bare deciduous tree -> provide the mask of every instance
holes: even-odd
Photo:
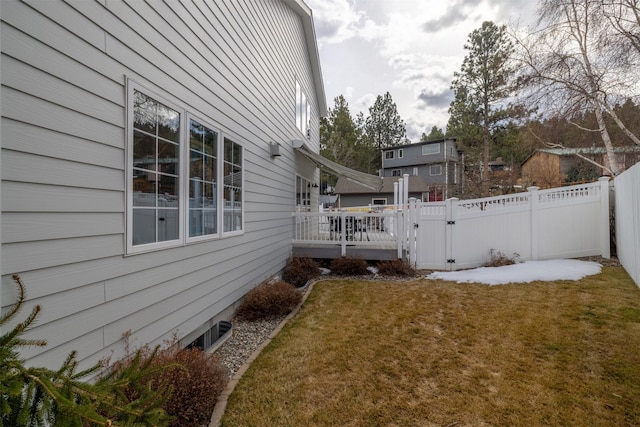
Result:
[[[636,0],[540,0],[538,27],[524,37],[514,34],[523,66],[521,78],[522,95],[531,105],[535,105],[547,114],[560,116],[579,126],[571,118],[582,115],[586,110],[595,113],[597,127],[586,131],[598,132],[606,150],[612,175],[620,174],[622,168],[618,161],[604,115],[609,115],[620,129],[635,143],[640,145],[640,139],[628,129],[616,113],[614,107],[622,98],[638,97],[638,67],[628,67],[630,61],[635,61],[635,56],[629,54],[623,60],[618,52],[623,39],[628,45],[637,40],[637,30],[631,24],[635,15],[638,20]],[[623,29],[630,33],[625,37]]]

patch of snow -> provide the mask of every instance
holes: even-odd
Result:
[[[321,267],[320,266],[321,275],[326,275],[331,273],[331,270],[327,268]]]
[[[368,266],[367,269],[369,271],[373,274],[374,274],[374,275],[378,273],[378,269],[376,267],[372,266]]]
[[[535,281],[579,280],[584,277],[601,273],[602,265],[595,262],[570,259],[556,259],[558,260],[528,261],[500,267],[484,267],[468,270],[448,272],[435,272],[428,275],[427,279],[438,279],[460,283],[478,283],[492,285],[498,285],[512,283],[529,283]]]

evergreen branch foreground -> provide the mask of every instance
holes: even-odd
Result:
[[[78,372],[77,352],[71,352],[58,371],[42,367],[27,367],[17,349],[27,346],[45,346],[46,342],[42,340],[29,340],[22,337],[39,315],[41,307],[37,304],[24,321],[18,323],[0,336],[0,427],[43,426],[167,426],[172,419],[162,407],[171,394],[171,386],[166,382],[157,383],[158,373],[169,366],[152,363],[160,347],[156,347],[149,356],[139,349],[126,364],[119,364],[102,375],[104,366],[101,362],[86,370]],[[0,327],[6,327],[16,316],[25,302],[25,288],[20,278],[14,274],[13,279],[19,290],[17,302],[0,320]],[[97,376],[94,382],[85,381]],[[150,388],[152,377],[156,379]]]

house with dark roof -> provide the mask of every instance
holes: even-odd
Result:
[[[409,175],[409,197],[414,197],[423,201],[436,201],[446,199],[453,188],[459,184],[462,169],[461,162],[462,157],[457,148],[455,138],[444,138],[436,140],[408,144],[384,148],[382,152],[382,167],[379,174],[383,179],[383,187],[379,190],[368,188],[343,178],[338,179],[334,192],[340,197],[339,201],[340,207],[363,206],[381,204],[392,204],[394,200],[394,184],[406,174]]]

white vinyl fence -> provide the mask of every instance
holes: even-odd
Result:
[[[640,162],[615,178],[615,209],[616,231],[616,242],[617,256],[624,268],[633,279],[638,286],[640,286]]]
[[[484,264],[491,259],[491,250],[498,251],[510,258],[517,254],[520,260],[537,260],[557,258],[570,258],[599,255],[609,258],[609,183],[606,177],[595,183],[545,190],[533,187],[526,193],[471,200],[459,200],[455,198],[439,203],[413,203],[417,212],[414,216],[413,226],[409,224],[408,247],[411,261],[420,269],[452,270],[476,267]],[[415,244],[410,243],[415,232]],[[635,217],[637,222],[638,213],[636,209]]]

